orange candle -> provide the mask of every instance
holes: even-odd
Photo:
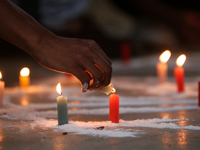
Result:
[[[182,67],[186,59],[186,56],[183,54],[179,56],[176,61],[177,67],[174,68],[174,74],[177,85],[178,90],[179,94],[180,92],[184,92],[184,68]]]
[[[109,98],[109,105],[110,109],[109,110],[109,121],[111,121],[113,123],[119,123],[119,95],[117,94],[111,94]]]
[[[160,62],[156,64],[158,65],[156,66],[157,70],[157,74],[159,83],[161,83],[165,82],[167,78],[167,74],[168,66],[166,63],[169,59],[171,55],[171,52],[168,50],[165,51],[161,54],[159,58]]]
[[[19,82],[21,88],[27,88],[29,86],[30,82],[30,77],[29,76],[30,72],[29,68],[25,67],[23,68],[22,68],[21,72],[20,70]]]

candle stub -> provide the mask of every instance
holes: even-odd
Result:
[[[111,93],[115,93],[116,90],[115,89],[113,85],[112,84],[111,82],[109,85],[100,90],[97,91],[99,91],[106,94],[107,95],[109,95]]]

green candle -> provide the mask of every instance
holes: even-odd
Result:
[[[58,96],[57,99],[57,107],[58,121],[58,125],[61,125],[68,124],[68,117],[67,102],[67,97],[65,97],[62,95],[60,83],[57,85],[57,92],[61,94],[61,96]]]

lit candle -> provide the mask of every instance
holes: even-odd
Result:
[[[58,125],[61,125],[68,124],[68,117],[67,102],[67,97],[64,97],[62,94],[61,87],[60,83],[59,82],[56,88],[57,91],[60,95],[61,93],[61,96],[58,96],[57,99],[57,105],[58,121]]]
[[[29,86],[30,82],[30,77],[29,76],[30,72],[29,68],[25,67],[21,69],[19,79],[19,83],[21,88],[27,88]]]
[[[161,83],[165,82],[167,78],[167,74],[168,66],[166,63],[169,59],[171,55],[171,52],[168,50],[165,51],[161,54],[159,58],[160,62],[156,64],[158,65],[156,66],[157,70],[157,74],[159,83]]]
[[[200,108],[200,80],[198,83],[198,105]]]
[[[179,93],[184,91],[184,68],[182,67],[186,59],[186,56],[183,54],[179,56],[176,61],[177,67],[174,68],[174,74],[178,89],[178,91]]]
[[[2,75],[0,71],[0,107],[4,106],[3,105],[3,101],[4,91],[5,83],[6,82],[2,81]]]
[[[119,123],[119,96],[118,94],[114,94],[114,93],[110,95],[109,98],[109,109],[110,107],[109,112],[109,121],[111,121],[113,123]]]
[[[115,93],[116,90],[115,89],[112,84],[111,82],[110,84],[102,89],[98,89],[98,91],[106,94],[107,95],[109,95],[111,93]]]

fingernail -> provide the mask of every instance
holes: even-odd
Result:
[[[83,91],[86,92],[88,89],[89,88],[88,83],[85,82],[82,86]]]

